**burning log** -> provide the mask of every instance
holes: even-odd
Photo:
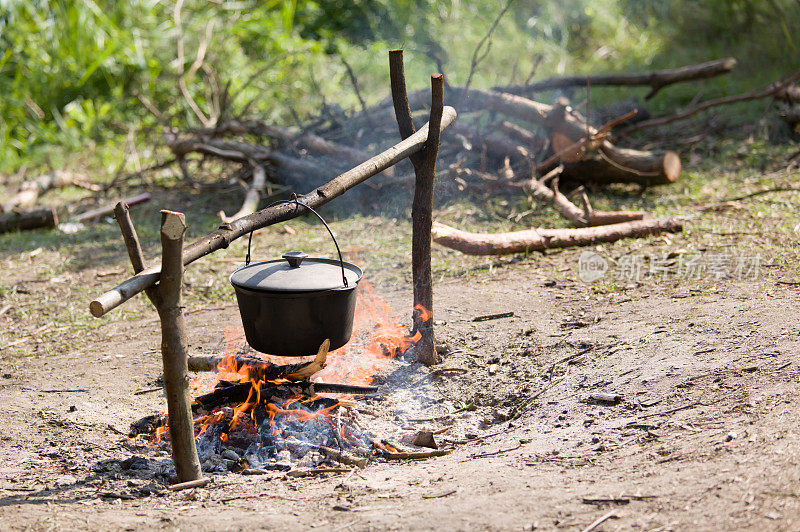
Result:
[[[667,69],[641,73],[560,77],[553,78],[525,85],[507,86],[494,88],[498,91],[522,95],[542,91],[572,87],[599,86],[647,86],[651,88],[644,99],[650,99],[663,88],[676,83],[704,79],[727,73],[734,69],[737,63],[736,58],[728,58],[672,69]]]
[[[301,382],[278,385],[262,381],[258,385],[261,395],[268,396],[275,394],[278,389],[287,387],[309,396],[313,396],[317,393],[336,393],[366,395],[376,393],[379,387],[328,383]],[[204,410],[209,411],[228,403],[241,403],[247,400],[253,386],[253,382],[244,382],[231,384],[217,388],[211,392],[197,397],[192,405],[193,412]]]
[[[201,479],[202,473],[194,437],[194,427],[191,411],[188,386],[186,340],[183,312],[181,304],[181,292],[183,272],[182,255],[184,234],[186,229],[184,214],[168,211],[161,211],[162,273],[154,303],[157,309],[161,323],[163,372],[168,409],[168,420],[172,445],[172,453],[178,479],[183,482]]]
[[[471,255],[499,255],[580,246],[587,246],[605,242],[614,242],[623,238],[640,237],[667,232],[682,232],[682,222],[674,218],[657,218],[659,219],[640,220],[601,226],[572,229],[534,229],[496,234],[464,232],[437,222],[433,223],[433,241],[441,245]]]
[[[343,464],[355,466],[359,468],[364,468],[368,464],[369,459],[365,457],[358,457],[344,451],[324,446],[315,447],[316,449],[330,459]]]
[[[412,265],[414,308],[414,328],[421,336],[415,347],[415,355],[423,364],[430,365],[441,362],[435,347],[433,324],[430,314],[433,308],[433,285],[431,269],[431,234],[435,168],[439,145],[440,126],[443,116],[443,75],[434,73],[431,77],[431,107],[427,139],[424,150],[410,157],[416,176],[414,197],[412,207]],[[407,139],[414,135],[415,129],[408,102],[404,72],[402,49],[390,50],[390,70],[392,97],[398,126],[402,138]]]
[[[254,367],[259,365],[272,364],[267,361],[256,357],[250,357],[238,356],[234,357],[226,356],[204,356],[197,355],[188,357],[188,367],[189,371],[198,372],[210,372],[217,371],[220,365],[224,362],[226,366],[229,366],[231,370],[238,371],[245,366],[249,366]]]
[[[409,156],[424,149],[428,136],[428,124],[401,142],[315,189],[310,193],[299,196],[299,200],[313,208],[318,208],[352,188]],[[232,241],[254,230],[295,218],[302,213],[291,205],[277,205],[257,212],[221,226],[218,230],[185,247],[182,264],[187,265],[208,254],[227,247]],[[135,275],[91,302],[90,311],[94,317],[100,317],[142,291],[155,285],[162,274],[159,267],[151,267]],[[456,119],[456,111],[450,107],[444,107],[440,130],[450,125]]]

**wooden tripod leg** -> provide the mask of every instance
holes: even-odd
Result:
[[[162,214],[161,229],[162,257],[161,279],[158,285],[157,308],[161,324],[162,338],[161,346],[162,352],[164,382],[167,396],[168,416],[173,459],[179,482],[185,482],[202,478],[202,472],[196,447],[194,433],[194,427],[190,402],[185,326],[181,301],[181,293],[183,270],[183,244],[186,227],[184,214],[163,210]]]
[[[436,158],[438,154],[440,127],[443,110],[443,75],[435,74],[431,77],[432,95],[429,132],[424,150],[411,158],[416,176],[414,197],[412,207],[412,269],[414,300],[414,329],[422,335],[415,347],[415,354],[418,360],[429,366],[441,362],[436,350],[432,315],[433,309],[433,288],[431,268],[431,230]],[[414,125],[409,109],[404,75],[402,50],[391,50],[390,55],[390,70],[392,94],[396,117],[402,138],[406,138],[414,133]]]

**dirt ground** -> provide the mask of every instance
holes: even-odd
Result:
[[[796,285],[769,281],[650,279],[607,291],[568,276],[554,280],[532,260],[506,263],[489,275],[444,280],[436,285],[437,334],[450,350],[441,368],[460,368],[431,374],[425,367],[409,369],[436,389],[441,402],[425,414],[438,420],[406,423],[410,428],[451,429],[437,437],[452,454],[417,462],[375,462],[357,472],[291,479],[279,473],[260,476],[220,475],[207,487],[173,493],[126,470],[110,475],[96,472],[103,460],[141,456],[166,461],[166,452],[127,439],[128,423],[165,408],[160,392],[152,390],[161,370],[155,317],[106,322],[92,333],[78,333],[77,349],[5,363],[1,377],[4,411],[0,425],[0,521],[4,530],[116,529],[219,530],[262,529],[379,530],[582,530],[604,517],[595,530],[669,530],[800,530],[800,398],[797,393],[800,341],[797,311],[800,300]],[[219,342],[222,328],[239,319],[234,304],[191,311],[187,317],[193,349],[208,350]],[[408,294],[383,289],[381,293],[399,313],[407,308]],[[622,394],[619,404],[599,404],[587,399],[593,391]],[[580,252],[566,252],[555,258],[563,269],[574,269]],[[511,311],[512,317],[476,322],[473,317]],[[464,404],[474,403],[476,409],[444,416]]]

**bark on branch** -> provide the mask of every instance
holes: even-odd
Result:
[[[646,94],[645,99],[650,99],[663,88],[676,83],[708,78],[727,73],[734,69],[737,63],[736,58],[727,58],[673,69],[667,69],[641,73],[557,77],[525,85],[520,85],[496,87],[495,90],[512,94],[527,95],[540,91],[572,87],[597,86],[648,86],[652,89]]]
[[[414,328],[421,336],[415,347],[415,355],[424,364],[431,365],[441,361],[436,350],[432,316],[433,302],[433,288],[431,268],[431,230],[436,158],[438,154],[439,142],[443,112],[443,76],[435,73],[431,78],[431,108],[429,122],[430,126],[424,150],[411,156],[416,178],[412,208],[412,272],[414,305],[413,318]],[[397,121],[401,136],[406,139],[414,134],[415,128],[408,103],[403,61],[403,49],[390,50],[390,72],[392,96]]]
[[[499,255],[535,251],[542,251],[546,249],[586,246],[604,242],[614,242],[623,238],[640,237],[667,232],[682,232],[682,222],[674,218],[660,218],[658,219],[641,220],[602,226],[573,229],[533,229],[497,234],[465,232],[437,222],[433,223],[433,241],[441,245],[471,255]]]
[[[183,240],[186,228],[185,218],[183,214],[169,211],[161,211],[162,273],[158,288],[157,308],[161,324],[162,340],[161,344],[164,380],[168,409],[168,418],[173,459],[179,481],[184,482],[201,478],[202,474],[194,437],[194,428],[189,391],[189,381],[187,365],[186,334],[181,299],[183,268],[182,256]]]
[[[674,115],[646,120],[633,125],[626,129],[626,132],[631,132],[645,128],[662,126],[677,121],[685,119],[707,109],[718,106],[772,97],[779,99],[788,99],[797,87],[793,85],[800,77],[800,71],[797,71],[787,79],[772,83],[761,89],[738,95],[729,96],[706,101],[682,112]],[[797,96],[800,97],[800,89],[797,89]]]
[[[598,226],[645,219],[646,213],[639,211],[598,211],[591,209],[587,200],[583,209],[578,208],[563,194],[559,191],[555,183],[552,189],[546,186],[543,181],[534,178],[530,180],[527,187],[534,197],[542,203],[554,205],[561,215],[574,223],[577,227]]]

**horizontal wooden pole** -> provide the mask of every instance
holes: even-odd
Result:
[[[428,136],[428,123],[413,135],[301,197],[298,199],[313,208],[318,208],[352,188],[409,156],[424,149]],[[223,224],[215,231],[196,241],[184,249],[183,262],[187,265],[217,250],[227,248],[230,243],[254,230],[295,218],[304,213],[291,205],[280,205],[267,208],[229,223]],[[142,291],[155,285],[160,277],[160,267],[154,266],[134,275],[111,290],[101,295],[90,303],[90,313],[99,318]],[[451,107],[444,107],[440,130],[446,129],[456,118],[458,113]]]

